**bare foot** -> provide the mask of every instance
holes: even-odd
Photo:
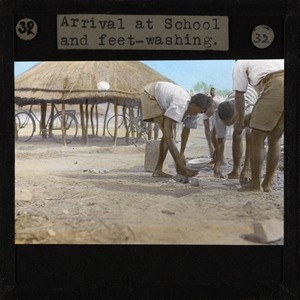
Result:
[[[173,176],[171,175],[166,173],[159,170],[155,170],[152,175],[152,177],[161,177],[168,178]]]
[[[244,185],[240,188],[237,190],[241,192],[254,191],[262,191],[262,188],[259,186],[254,185],[252,182],[247,183],[249,184]]]
[[[177,172],[177,173],[183,176],[189,177],[193,177],[198,174],[199,170],[194,169],[185,167],[186,168],[180,169],[182,170],[178,169]]]
[[[239,179],[240,180],[240,184],[243,185],[244,185],[250,182],[251,180],[251,172],[241,172]]]
[[[250,182],[251,178],[244,177],[240,177],[240,185],[242,186],[248,184]]]
[[[244,185],[251,181],[252,175],[252,174],[250,169],[246,167],[245,166],[241,172],[239,179],[240,179],[240,184],[243,185]]]
[[[264,192],[270,192],[270,193],[274,191],[272,189],[271,186],[262,186]]]
[[[238,179],[239,178],[239,174],[235,172],[232,171],[232,172],[228,174],[227,173],[228,179]]]

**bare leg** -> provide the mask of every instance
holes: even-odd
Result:
[[[262,190],[260,184],[260,177],[264,155],[264,142],[266,135],[266,133],[262,131],[253,128],[249,136],[249,143],[250,159],[252,174],[252,178],[249,183],[243,186],[238,190],[240,191],[249,191]]]
[[[168,151],[168,146],[164,137],[164,135],[161,139],[159,150],[159,156],[156,167],[152,175],[154,177],[171,177],[171,175],[164,172],[163,171],[163,164],[167,155]],[[164,119],[165,118],[161,117],[157,119],[155,125],[157,127],[164,128]]]
[[[181,145],[180,153],[175,145],[175,141],[174,137],[176,128],[176,123],[172,122],[173,123],[167,122],[169,129],[173,134],[172,139],[168,141],[170,145],[169,149],[172,156],[174,160],[176,165],[176,169],[177,173],[186,177],[191,177],[195,176],[198,172],[199,171],[194,169],[186,167],[186,161],[184,153],[185,147],[189,136],[189,132],[190,130],[189,129],[187,134],[184,129],[182,132],[181,140],[181,144],[185,144],[183,148]],[[174,147],[171,146],[173,145]]]
[[[268,151],[267,156],[266,171],[266,175],[262,183],[262,187],[265,193],[266,192],[272,192],[272,182],[274,174],[278,165],[279,160],[280,156],[280,138],[283,132],[283,129],[276,127],[275,128],[275,129],[269,133],[268,138]]]
[[[249,146],[249,142],[250,128],[246,128],[246,138],[245,136],[246,142],[245,159],[243,168],[240,175],[240,184],[243,185],[247,183],[251,180],[251,172],[250,161]]]
[[[209,119],[207,119],[203,121],[204,127],[205,136],[207,141],[208,146],[211,158],[213,158],[213,154],[214,150],[212,141],[210,127],[210,123]]]
[[[212,168],[213,168],[217,158],[216,156],[217,156],[218,145],[217,144],[216,133],[215,126],[213,126],[210,134],[211,136],[211,142],[213,146],[213,150],[214,149],[211,157],[211,161],[209,163],[208,161],[207,167]]]
[[[231,179],[235,179],[239,178],[240,167],[240,163],[243,152],[242,136],[242,132],[244,131],[237,130],[235,127],[233,134],[232,148],[233,162],[233,170],[228,174],[228,178]]]
[[[165,141],[164,137],[163,136],[160,143],[159,156],[158,161],[155,169],[152,175],[154,177],[171,177],[171,175],[164,172],[163,171],[163,164],[165,160],[168,151],[168,147],[166,142]]]

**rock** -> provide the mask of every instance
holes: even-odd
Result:
[[[178,182],[185,183],[189,183],[189,177],[178,174],[176,174],[176,176],[174,178],[175,181]]]
[[[192,178],[191,179],[190,185],[193,186],[199,186],[200,184],[200,180],[197,178],[194,177]]]
[[[284,228],[283,221],[282,221],[275,219],[270,219],[264,221],[256,222],[253,224],[254,228],[254,234],[257,239],[262,243],[267,243],[274,242],[283,238],[284,232]]]
[[[54,230],[50,229],[48,231],[47,229],[47,234],[48,232],[49,236],[53,237],[57,234],[56,233]]]
[[[85,172],[86,172],[94,174],[105,174],[109,173],[109,170],[105,169],[101,170],[94,169],[86,170],[86,169],[82,171]]]

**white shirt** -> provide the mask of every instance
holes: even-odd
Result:
[[[233,90],[242,92],[246,92],[247,90],[248,83],[253,86],[255,86],[259,84],[261,80],[269,74],[277,71],[284,70],[284,59],[276,59],[274,60],[239,60],[235,63],[233,71]]]
[[[199,118],[199,114],[191,116],[184,117],[186,118],[183,121],[185,127],[192,129],[197,129],[198,125]]]
[[[247,85],[247,90],[244,95],[246,105],[245,108],[245,114],[247,114],[251,112],[258,98],[258,94],[256,90],[250,85]],[[216,137],[219,138],[225,138],[227,134],[227,126],[222,119],[221,120],[218,113],[218,109],[216,109],[213,115],[213,120],[216,131]],[[235,93],[233,90],[228,96],[226,100],[224,101],[231,101],[235,100]]]
[[[245,112],[246,114],[251,112],[254,106],[257,101],[259,94],[255,88],[248,84],[247,89],[247,90],[244,95],[245,103]],[[233,91],[227,96],[226,101],[236,100],[235,99],[235,91]]]
[[[226,137],[227,133],[227,127],[223,120],[221,120],[220,116],[219,118],[218,109],[216,109],[213,115],[213,124],[215,127],[216,133],[216,137],[221,139]]]
[[[220,103],[224,101],[225,99],[222,97],[216,96],[214,97],[213,98],[213,105],[214,109],[216,109]],[[204,113],[203,112],[202,117],[203,121],[208,119],[212,119],[213,117],[213,115],[209,117]]]
[[[188,107],[188,104],[191,98],[190,94],[183,88],[179,86],[172,83],[166,82],[156,82],[155,87],[155,97],[158,103],[164,112],[164,116],[168,117],[172,119],[177,122],[181,122],[186,111]]]

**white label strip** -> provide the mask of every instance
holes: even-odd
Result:
[[[207,50],[220,51],[229,51],[228,16],[183,16],[161,15],[120,15],[98,14],[67,14],[65,15],[57,15],[57,48],[60,50],[82,50],[86,49],[113,50],[192,50],[203,51]]]

